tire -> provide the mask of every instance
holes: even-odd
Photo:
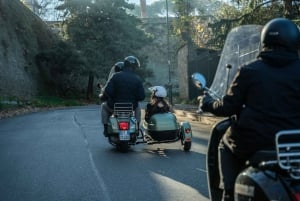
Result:
[[[188,151],[192,148],[191,147],[192,142],[190,141],[188,142],[184,141],[184,136],[182,132],[180,132],[181,145],[182,145],[184,151]]]
[[[184,142],[183,147],[184,151],[190,151],[191,147],[191,144],[193,143],[189,142]]]
[[[120,152],[124,153],[128,152],[129,148],[129,146],[127,142],[122,142],[118,144],[117,143],[117,148]]]

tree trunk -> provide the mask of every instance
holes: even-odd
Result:
[[[86,95],[87,100],[91,100],[93,97],[93,87],[94,79],[94,75],[91,71],[89,74],[89,76],[87,90],[87,97]]]
[[[147,18],[146,4],[146,0],[140,0],[141,15],[141,18]]]
[[[284,13],[287,18],[292,18],[294,14],[293,11],[293,9],[292,0],[285,0],[283,1],[284,9]]]

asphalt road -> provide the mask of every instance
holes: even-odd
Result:
[[[0,120],[0,201],[186,201],[209,201],[206,178],[206,166],[205,157],[210,126],[181,117],[179,117],[179,121],[189,121],[192,127],[193,135],[192,149],[188,153],[182,150],[180,142],[153,145],[139,144],[132,147],[128,153],[120,153],[108,143],[106,138],[102,134],[103,130],[100,120],[99,105],[62,109],[36,113]]]

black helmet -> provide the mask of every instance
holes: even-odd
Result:
[[[123,70],[124,64],[124,62],[118,62],[114,64],[114,70],[115,72],[119,72]]]
[[[138,59],[136,57],[132,56],[129,56],[125,58],[124,61],[124,67],[127,68],[135,69],[140,67],[140,63]]]
[[[274,49],[272,48],[280,47],[285,48],[285,49],[294,51],[299,49],[300,43],[300,33],[298,28],[296,24],[289,20],[285,18],[275,18],[267,23],[264,27],[261,33],[261,43],[263,48],[269,48]]]

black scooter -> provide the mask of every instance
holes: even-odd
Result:
[[[234,193],[234,201],[300,201],[300,128],[296,130],[284,130],[277,133],[275,141],[276,146],[276,150],[272,151],[268,150],[263,150],[256,153],[254,155],[250,160],[245,163],[245,166],[236,179]],[[213,126],[208,146],[207,159],[207,174],[210,197],[212,201],[221,201],[223,190],[219,188],[220,178],[218,164],[218,145],[220,140],[225,132],[229,127],[234,119],[230,118],[225,118]],[[204,76],[198,73],[194,73],[192,77],[194,84],[198,87],[200,87],[212,95],[216,97],[217,95],[205,86],[206,82]]]
[[[234,193],[235,201],[300,201],[300,128],[297,130],[281,131],[277,133],[275,142],[276,146],[276,150],[272,151],[260,151],[253,156],[245,165],[244,169],[240,173],[236,179]],[[263,27],[259,25],[245,25],[235,28],[228,34],[224,45],[219,63],[214,79],[209,88],[206,87],[206,78],[201,74],[195,72],[192,76],[192,80],[199,89],[205,90],[212,96],[217,99],[225,95],[229,85],[232,81],[239,67],[248,62],[256,58],[260,48],[260,33]],[[210,197],[212,201],[221,201],[223,190],[219,188],[220,178],[218,164],[218,145],[221,138],[234,120],[231,116],[216,123],[212,128],[211,134],[208,146],[207,159],[207,174]]]

